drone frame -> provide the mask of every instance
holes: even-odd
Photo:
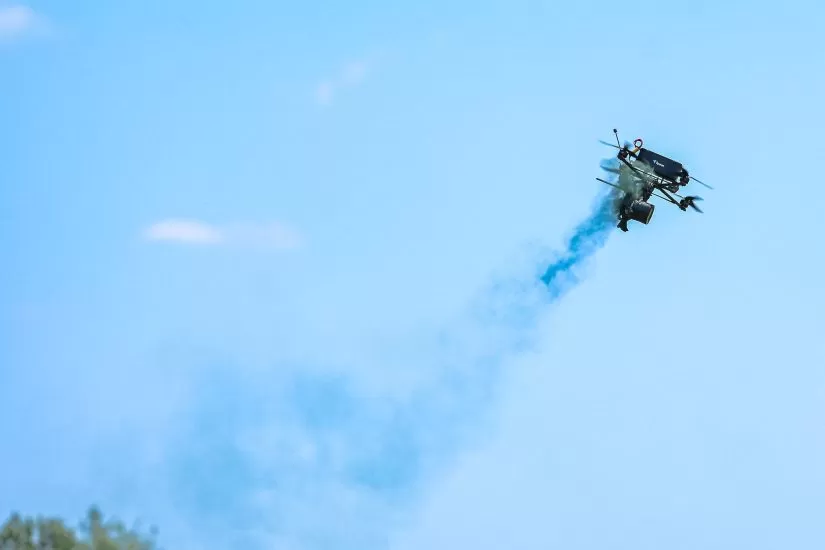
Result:
[[[638,152],[643,148],[643,141],[640,137],[633,141],[634,149],[630,149],[627,144],[622,146],[616,129],[613,130],[617,145],[599,140],[603,144],[620,149],[616,157],[634,173],[644,183],[641,198],[646,203],[652,195],[678,206],[684,212],[690,207],[699,212],[704,212],[695,205],[695,200],[704,200],[697,196],[683,196],[676,192],[681,187],[686,185],[692,179],[703,186],[714,189],[702,181],[688,175],[687,171],[683,167],[680,176],[680,181],[641,169],[628,161],[628,157],[639,160]],[[628,191],[614,184],[600,178],[596,178],[598,181],[617,188],[627,193]],[[663,195],[658,194],[654,191],[660,191]],[[677,201],[674,196],[682,200]],[[607,169],[608,171],[619,172]]]

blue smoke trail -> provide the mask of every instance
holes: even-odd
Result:
[[[591,256],[605,245],[617,221],[617,208],[618,192],[611,188],[607,195],[601,198],[591,214],[575,228],[567,243],[564,256],[549,265],[540,279],[544,284],[553,299],[557,299],[565,289],[569,288],[570,284],[564,285],[561,280],[563,276],[572,274],[573,269]]]
[[[290,379],[260,377],[242,382],[230,374],[206,385],[216,389],[199,416],[201,429],[190,433],[186,440],[198,442],[197,452],[181,456],[170,478],[175,480],[179,498],[192,501],[196,518],[211,510],[210,523],[235,532],[228,546],[247,547],[366,549],[386,548],[393,527],[431,479],[449,466],[450,459],[472,442],[494,400],[505,359],[534,344],[540,313],[578,281],[573,270],[605,245],[615,225],[617,192],[612,189],[594,204],[591,215],[575,227],[560,258],[546,262],[539,280],[517,276],[495,283],[463,320],[442,333],[418,361],[432,364],[432,378],[401,399],[366,392],[347,374],[321,376],[297,375]],[[205,511],[203,503],[213,503],[214,508]]]

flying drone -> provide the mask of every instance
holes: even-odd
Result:
[[[637,138],[633,143],[633,149],[627,142],[622,146],[619,141],[617,129],[613,129],[617,144],[599,141],[603,144],[620,149],[616,157],[630,170],[631,184],[618,185],[597,177],[596,180],[619,189],[625,193],[618,206],[619,228],[624,232],[628,231],[627,222],[633,220],[647,225],[653,216],[655,205],[648,202],[652,195],[676,205],[685,212],[689,206],[700,213],[703,211],[694,203],[703,199],[697,196],[684,196],[677,194],[680,187],[686,186],[691,179],[710,189],[712,187],[691,176],[681,163],[673,160],[643,147],[643,139]],[[609,172],[621,174],[620,169],[602,166]]]

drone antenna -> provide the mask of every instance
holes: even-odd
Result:
[[[619,139],[618,136],[617,129],[614,128],[613,130],[615,138],[616,138],[617,144],[619,147],[620,148],[621,148],[621,144]]]

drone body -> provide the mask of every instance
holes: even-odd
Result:
[[[627,143],[623,146],[619,145],[617,130],[613,129],[618,145],[605,142],[601,143],[620,149],[616,157],[629,169],[633,185],[617,185],[598,178],[597,180],[622,190],[624,194],[618,205],[619,228],[623,231],[628,231],[627,222],[633,220],[648,225],[656,206],[648,202],[652,195],[663,199],[678,206],[681,210],[686,211],[689,206],[697,211],[702,212],[694,203],[702,197],[694,196],[682,196],[677,193],[680,188],[688,184],[691,178],[688,172],[681,163],[645,148],[641,139],[635,139],[632,150]],[[620,169],[606,169],[615,173],[620,173]],[[709,188],[711,187],[693,178],[697,182]]]

